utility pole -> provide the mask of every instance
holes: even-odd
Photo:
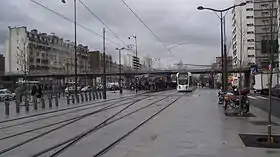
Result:
[[[105,49],[106,51],[105,46],[105,28],[103,28],[103,99],[106,99],[106,59],[105,54],[106,56]]]
[[[242,18],[242,10],[240,10],[240,15],[241,13],[240,20],[240,57],[239,64],[240,62],[239,67],[239,89],[238,87],[239,91],[239,110],[241,114],[242,110],[242,106],[241,103],[242,103],[241,99],[242,79],[242,62],[243,58],[242,56],[243,52],[242,54],[243,50],[243,27],[242,23],[243,25]]]
[[[274,1],[272,1],[271,4],[271,11],[270,31],[270,44],[269,48],[270,52],[269,59],[270,57],[269,72],[270,70],[269,85],[269,106],[268,123],[268,141],[270,145],[273,141],[272,136],[271,123],[272,105],[272,92],[271,94],[272,86],[273,69],[274,58],[274,54],[273,39],[274,41],[273,34],[273,23],[274,5]]]
[[[223,14],[224,13],[220,12],[220,16],[221,30],[221,63],[222,71],[221,69],[222,73],[222,82],[223,90],[225,90],[224,81],[224,49],[223,44],[224,46],[223,42],[224,42],[223,36],[224,38],[223,31],[224,33],[223,26]]]
[[[226,92],[228,89],[228,65],[227,58],[228,60],[227,54],[226,39],[226,29],[225,20],[225,16],[223,17],[224,31],[224,35],[223,33],[224,37],[224,44],[223,42],[224,46],[224,53],[223,51],[224,55],[224,65],[223,63],[224,69],[224,80],[225,78],[224,83],[224,88]]]

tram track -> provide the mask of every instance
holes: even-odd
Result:
[[[3,154],[10,151],[20,147],[21,146],[40,138],[50,133],[58,130],[64,127],[72,124],[76,122],[80,121],[80,120],[93,115],[102,111],[103,111],[119,107],[129,104],[128,106],[131,106],[140,101],[150,97],[156,97],[157,95],[158,94],[154,94],[146,95],[144,93],[144,97],[136,100],[133,100],[129,102],[126,102],[122,104],[116,105],[116,102],[112,102],[111,105],[108,106],[108,105],[101,109],[75,117],[57,122],[39,127],[14,134],[3,137],[0,140],[3,140],[18,136],[28,133],[38,130],[40,130],[48,127],[53,126],[60,124],[63,124],[59,126],[51,129],[33,137],[28,139],[24,141],[13,145],[7,148],[0,150],[0,154]],[[103,126],[106,122],[106,125],[105,126],[110,124],[114,122],[107,122],[114,117],[114,116],[110,118],[106,120],[102,123]],[[120,118],[116,119],[116,121],[121,119],[138,111],[135,111],[135,112],[128,114],[127,115]],[[155,103],[164,99],[165,98],[163,98],[151,104],[151,105]],[[128,108],[127,105],[121,112]],[[96,127],[98,128],[101,129],[101,126]],[[131,100],[131,98],[126,98],[129,99]],[[124,100],[119,100],[122,101]],[[141,110],[144,108],[140,109]]]
[[[165,100],[170,97],[175,95],[176,93],[171,95],[165,96],[165,97],[147,104],[147,105],[144,106],[138,109],[133,111],[114,119],[114,117],[115,117],[123,111],[125,111],[123,109],[110,117],[106,119],[102,122],[92,128],[69,139],[52,146],[33,155],[31,156],[33,157],[37,157],[55,150],[56,149],[61,148],[51,155],[49,156],[53,157],[57,156],[68,149],[75,144],[87,136],[101,129],[125,118],[138,112],[156,104]],[[134,129],[127,134],[125,135],[127,136],[149,121],[154,117],[160,113],[178,100],[185,95],[180,95],[182,96],[177,96],[176,99],[166,105],[158,111],[151,117],[140,124]],[[122,137],[123,140],[126,137]]]

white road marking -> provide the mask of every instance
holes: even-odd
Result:
[[[258,98],[252,96],[248,96],[248,98],[253,99],[257,100],[256,99]]]
[[[269,99],[267,97],[259,96],[255,96],[258,98],[266,100]]]

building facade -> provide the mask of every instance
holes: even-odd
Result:
[[[5,59],[3,55],[1,53],[0,55],[0,76],[5,74]]]
[[[101,53],[98,51],[90,51],[89,54],[90,68],[90,72],[95,73],[103,73],[104,62],[103,53]],[[113,62],[112,57],[111,55],[105,55],[106,72],[110,73],[111,72],[117,72],[118,70],[118,64],[115,62]]]
[[[59,37],[54,34],[41,33],[35,29],[28,31],[26,27],[9,27],[8,37],[5,43],[5,74],[12,74],[26,73],[30,74],[33,73],[38,74],[43,73],[56,74],[60,73],[73,74],[75,70],[75,62],[74,47],[74,43]],[[78,43],[77,48],[77,73],[83,73],[88,72],[90,67],[89,62],[89,51],[88,47]]]
[[[232,32],[233,66],[236,67],[244,67],[256,64],[263,69],[269,65],[269,50],[268,46],[272,37],[272,42],[276,47],[278,44],[278,24],[277,15],[278,5],[278,1],[274,0],[246,0],[247,4],[242,7],[238,7],[232,10]],[[276,58],[276,63],[273,67],[278,67],[278,50],[274,53]],[[245,1],[242,0],[235,0],[235,4],[238,4]]]
[[[152,68],[153,63],[153,59],[149,57],[143,57],[141,60],[141,69],[144,70],[151,70]]]
[[[215,68],[221,69],[222,67],[222,57],[216,57],[215,67],[216,66]],[[227,59],[227,61],[228,69],[232,69],[233,67],[233,57],[232,56],[228,56]]]

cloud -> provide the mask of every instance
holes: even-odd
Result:
[[[85,4],[109,26],[127,45],[135,43],[127,38],[131,35],[137,34],[139,55],[142,56],[148,55],[157,58],[161,58],[161,62],[168,62],[172,64],[179,61],[181,59],[184,63],[201,64],[213,62],[213,57],[219,55],[220,49],[220,40],[219,21],[214,13],[206,11],[199,11],[195,8],[200,4],[215,8],[223,8],[233,4],[231,1],[212,0],[124,0],[131,7],[160,39],[168,47],[184,42],[185,44],[172,49],[172,55],[150,32],[123,4],[120,0],[103,0],[99,1],[87,0],[82,0]],[[2,47],[8,31],[8,26],[20,26],[25,25],[30,29],[36,28],[40,31],[49,33],[53,32],[65,39],[74,40],[73,29],[73,24],[68,21],[28,0],[10,0],[1,2],[0,11],[1,15],[0,20],[0,47]],[[104,25],[100,22],[77,1],[77,21],[84,26],[101,35]],[[90,49],[102,50],[102,37],[96,35],[78,26],[77,29],[77,38],[78,42],[89,45]],[[66,0],[67,4],[63,4],[58,0],[33,0],[41,3],[58,12],[68,18],[73,19],[73,0]],[[118,39],[106,28],[106,37],[112,41],[106,41],[106,49],[117,61],[117,53],[114,48],[123,46],[122,42]],[[230,12],[227,20],[230,24]],[[230,36],[230,27],[228,30],[228,36]]]

